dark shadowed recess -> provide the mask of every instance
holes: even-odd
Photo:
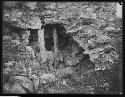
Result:
[[[45,34],[45,40],[46,42],[45,43],[46,49],[50,51],[50,49],[51,51],[54,44],[53,39],[53,29],[56,29],[58,38],[58,46],[61,51],[65,46],[69,45],[69,43],[72,37],[70,35],[66,34],[66,31],[64,26],[62,25],[64,24],[60,24],[56,23],[58,24],[47,24],[41,27],[44,28]]]
[[[28,31],[30,31],[29,41],[29,45],[30,45],[34,42],[38,42],[38,32],[37,34],[38,29],[30,29],[29,27]]]

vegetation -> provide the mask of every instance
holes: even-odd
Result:
[[[76,93],[91,94],[120,94],[122,91],[122,77],[121,79],[122,71],[122,19],[116,16],[116,3],[110,2],[60,2],[33,2],[11,1],[4,1],[3,4],[3,62],[3,93],[6,94],[26,94],[30,93],[43,94],[59,93],[64,94],[72,94]],[[38,41],[29,42],[29,38],[31,35],[31,33],[34,33],[38,35]],[[46,39],[50,39],[48,43],[51,47],[51,51],[48,51],[46,47]],[[62,28],[56,26],[62,24],[64,28],[64,31],[58,30]],[[30,29],[37,29],[37,32],[33,32],[29,30]],[[52,29],[45,25],[50,24],[50,26],[53,26]],[[50,28],[50,31],[46,30]],[[57,24],[55,27],[54,24]]]

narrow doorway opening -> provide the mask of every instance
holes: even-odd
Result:
[[[45,45],[47,51],[53,51],[54,42],[53,37],[54,30],[55,28],[58,39],[58,49],[59,49],[63,48],[63,44],[64,46],[68,41],[68,36],[70,36],[66,34],[66,31],[64,26],[62,25],[64,24],[47,24],[45,25],[44,26],[44,31]]]

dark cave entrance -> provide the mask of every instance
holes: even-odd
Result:
[[[56,29],[56,31],[58,39],[58,49],[61,50],[62,49],[69,44],[69,40],[71,39],[71,36],[67,34],[66,33],[65,26],[64,28],[63,24],[58,24],[60,23],[56,24],[47,24],[41,27],[41,29],[44,29],[44,33],[45,47],[47,51],[53,51],[54,44],[53,35],[53,30]],[[37,33],[38,29],[28,29],[29,32],[30,30],[29,43],[28,45],[32,45],[32,43],[37,42],[38,42],[38,34]]]
[[[68,46],[74,44],[72,45],[76,45],[78,48],[78,53],[75,55],[77,56],[82,52],[84,52],[84,49],[81,47],[79,45],[75,40],[73,40],[72,36],[68,34],[66,34],[66,30],[63,24],[47,24],[43,26],[42,25],[41,29],[44,29],[44,33],[45,47],[47,51],[54,51],[54,45],[53,32],[55,28],[56,30],[56,31],[58,39],[57,42],[58,40],[58,48],[59,50],[63,50],[67,49]],[[38,29],[28,29],[31,33],[30,32],[29,41],[29,45],[32,45],[33,42],[38,42],[38,35],[37,33]]]
[[[38,42],[38,34],[37,33],[38,29],[28,29],[29,32],[30,30],[29,43],[28,45],[30,45],[34,42]]]
[[[45,34],[44,32],[45,44],[45,46],[47,51],[53,51],[54,42],[53,37],[53,32],[55,28],[56,30],[56,31],[58,39],[58,49],[62,49],[64,46],[65,45],[68,43],[69,39],[70,36],[66,34],[66,31],[64,26],[62,25],[64,24],[47,24],[43,26]]]

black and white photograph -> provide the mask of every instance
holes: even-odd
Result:
[[[20,96],[0,96],[1,97],[22,97]]]
[[[122,18],[123,6],[122,2],[95,2],[89,1],[77,2],[58,2],[54,1],[49,2],[43,1],[3,1],[2,4],[2,68],[1,72],[2,76],[2,94],[123,94],[122,85],[123,81],[122,66],[122,30]]]

